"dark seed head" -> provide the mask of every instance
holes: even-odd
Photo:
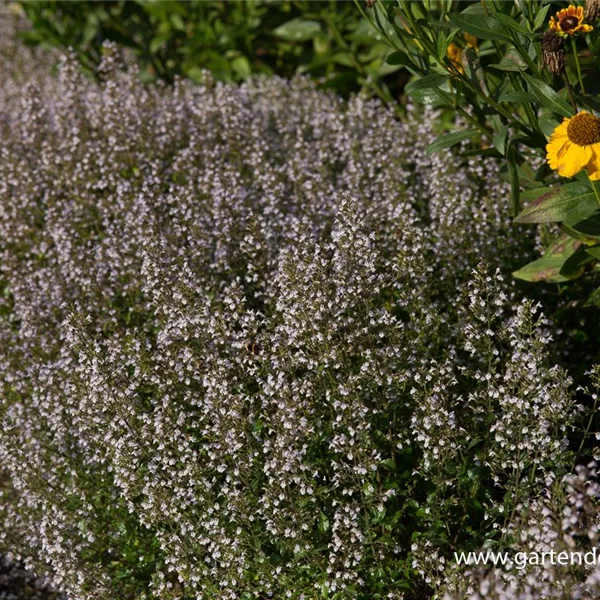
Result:
[[[579,20],[573,16],[568,16],[560,21],[560,26],[562,30],[566,32],[571,30],[575,28],[579,24]]]

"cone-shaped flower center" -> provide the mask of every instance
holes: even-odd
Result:
[[[574,16],[568,16],[560,20],[560,26],[563,31],[568,31],[576,27],[579,23],[579,19]]]
[[[580,146],[584,146],[600,142],[600,118],[594,116],[588,113],[580,113],[571,119],[568,125],[567,132],[568,137],[571,142]]]

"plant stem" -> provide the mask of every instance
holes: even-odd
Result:
[[[590,417],[588,422],[581,442],[577,452],[577,457],[579,457],[583,448],[591,427],[596,411],[598,399],[596,398],[591,412]],[[592,186],[594,189],[600,205],[600,198],[598,198],[598,193],[594,186],[592,181]]]
[[[588,179],[596,197],[599,207],[600,205],[600,194],[595,184],[595,182],[590,179],[588,174]]]
[[[582,96],[586,96],[585,88],[584,87],[581,69],[579,59],[577,47],[576,39],[573,35],[572,40],[572,45],[575,62],[578,76],[579,83],[581,90]]]
[[[577,110],[577,105],[571,84],[568,75],[566,71],[564,71],[563,75],[566,85],[571,103],[575,113],[577,113],[578,109]]]

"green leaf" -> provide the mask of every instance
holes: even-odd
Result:
[[[527,62],[522,57],[518,51],[511,47],[502,58],[499,63],[489,65],[492,67],[499,70],[512,72],[525,71],[528,67]]]
[[[568,280],[569,278],[561,274],[561,270],[568,259],[576,253],[582,246],[581,242],[572,238],[566,234],[562,234],[548,247],[542,258],[534,261],[533,261],[512,274],[515,278],[533,282],[543,281],[554,282],[563,282]]]
[[[551,110],[555,113],[567,117],[571,117],[573,113],[572,107],[564,100],[547,84],[534,78],[526,73],[522,73],[523,76],[527,81],[532,92],[540,103]]]
[[[446,82],[449,76],[440,74],[431,74],[409,82],[405,88],[406,93],[410,95],[411,93],[420,91],[431,90],[437,90],[442,84]]]
[[[329,529],[330,524],[329,520],[325,514],[321,511],[320,511],[319,515],[318,528],[321,533],[326,533]]]
[[[593,259],[597,259],[600,260],[600,246],[594,246],[586,249],[586,251]]]
[[[475,130],[468,130],[464,131],[460,131],[441,136],[429,145],[426,151],[428,153],[434,153],[446,148],[450,147],[464,140],[472,137],[478,134],[479,132]]]
[[[318,34],[321,33],[321,25],[316,21],[297,18],[285,23],[276,28],[273,32],[276,36],[289,41],[306,41],[311,39]]]
[[[594,256],[590,252],[591,248],[586,251],[586,247],[580,247],[576,252],[566,259],[558,274],[569,279],[575,279],[583,275],[586,269],[585,266],[589,263],[595,260]],[[598,257],[600,259],[600,252]]]
[[[553,258],[542,258],[531,262],[520,269],[512,273],[513,277],[522,280],[532,282],[546,281],[551,282],[564,282],[568,279],[558,274],[564,262],[563,258],[555,257]]]
[[[596,212],[589,217],[572,225],[572,229],[579,233],[584,235],[589,238],[594,239],[600,239],[600,212]]]
[[[247,79],[251,74],[251,66],[249,61],[247,57],[243,56],[235,57],[231,62],[231,66],[233,70],[239,78],[243,79]]]
[[[508,130],[504,125],[500,125],[499,130],[494,134],[492,142],[495,149],[496,148],[501,155],[505,155],[506,151],[506,146]]]
[[[466,157],[483,156],[498,158],[502,158],[502,155],[494,148],[486,148],[484,149],[470,150],[463,153],[462,156]]]
[[[547,15],[551,7],[549,4],[539,9],[536,15],[534,22],[534,30],[537,30],[545,24]]]
[[[528,92],[520,91],[512,91],[501,95],[498,102],[511,102],[518,103],[531,102],[536,101],[536,97],[532,94]]]
[[[447,51],[448,43],[448,39],[446,35],[442,31],[438,31],[437,35],[436,46],[436,51],[438,59],[442,61],[446,55]]]
[[[550,137],[556,128],[559,124],[559,121],[555,119],[550,116],[544,116],[540,118],[539,117],[538,121],[540,128],[545,136]]]
[[[469,14],[462,13],[451,16],[451,22],[462,31],[469,33],[483,40],[491,40],[511,42],[510,36],[506,31],[504,25],[493,16]]]
[[[530,36],[531,32],[524,26],[522,25],[514,19],[507,15],[499,12],[495,12],[495,17],[506,27],[508,31],[515,31],[521,34],[526,36]]]
[[[523,200],[529,200],[529,204],[525,208],[514,220],[518,223],[536,223],[565,222],[569,225],[585,219],[595,213],[598,207],[595,195],[587,182],[574,182],[558,188],[540,188],[526,192],[523,196]]]
[[[591,306],[599,306],[600,308],[600,287],[598,287],[590,296],[587,300],[584,306],[586,307]]]
[[[560,229],[565,233],[571,237],[582,242],[587,245],[593,245],[597,243],[600,238],[589,236],[563,223],[560,224]]]
[[[510,144],[507,153],[507,164],[511,189],[511,200],[513,215],[517,215],[520,209],[520,184],[516,160],[516,150]]]
[[[412,61],[409,57],[405,52],[393,52],[388,56],[386,60],[387,64],[393,65],[408,66],[412,66]]]

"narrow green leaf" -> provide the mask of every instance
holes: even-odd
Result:
[[[441,136],[429,145],[426,151],[428,153],[434,153],[446,148],[450,147],[464,140],[479,134],[479,132],[475,130],[467,130],[465,131],[460,131]]]
[[[502,155],[494,148],[486,148],[484,149],[468,150],[461,155],[465,157],[484,156],[498,158],[502,158]]]
[[[539,9],[536,15],[534,22],[534,31],[539,29],[544,25],[546,21],[547,15],[551,7],[549,4]]]
[[[514,19],[507,15],[496,11],[495,16],[509,31],[515,31],[521,34],[526,36],[530,36],[531,32],[524,26],[522,25]]]
[[[438,74],[431,74],[409,82],[405,88],[406,93],[410,95],[411,93],[420,91],[431,90],[437,90],[442,84],[446,82],[449,76]]]
[[[448,43],[448,39],[444,32],[440,30],[437,34],[436,46],[437,56],[440,61],[442,61],[446,55],[447,51]]]
[[[564,100],[547,84],[534,78],[526,73],[521,73],[528,83],[531,91],[536,97],[539,102],[557,114],[567,117],[571,117],[573,113],[572,107]]]
[[[504,125],[501,125],[494,135],[492,141],[494,148],[496,148],[500,154],[505,155],[506,151],[506,146],[508,130]]]
[[[516,152],[513,146],[512,148],[509,142],[509,147],[507,153],[507,164],[511,189],[511,195],[512,213],[515,217],[519,213],[520,207],[520,184],[516,160]]]
[[[492,67],[499,70],[512,72],[525,71],[528,67],[527,63],[516,49],[510,48],[502,58],[499,63],[489,65]]]
[[[511,42],[510,36],[507,32],[503,24],[494,17],[489,15],[484,15],[466,14],[462,13],[451,16],[451,22],[462,31],[469,33],[483,40],[491,40]]]
[[[520,91],[512,91],[501,95],[499,99],[500,102],[512,102],[517,103],[532,102],[536,101],[536,97],[532,94],[528,92]]]
[[[529,204],[525,208],[514,220],[518,223],[536,223],[565,222],[569,225],[585,219],[595,213],[598,207],[594,193],[587,182],[574,182],[558,188],[538,188],[523,194],[523,200],[529,200]]]

